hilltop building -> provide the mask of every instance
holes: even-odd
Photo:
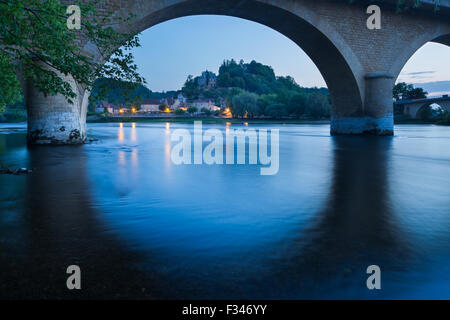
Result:
[[[197,85],[200,87],[206,88],[208,89],[216,87],[217,81],[217,77],[215,74],[215,73],[208,71],[204,71],[201,76],[197,78]]]

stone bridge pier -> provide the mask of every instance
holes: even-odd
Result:
[[[51,144],[56,145],[63,144],[82,144],[86,139],[86,118],[89,92],[77,84],[71,76],[61,76],[64,80],[71,84],[73,92],[78,96],[70,103],[63,95],[49,96],[45,96],[29,81],[21,81],[27,107],[28,119],[28,127],[27,140],[29,145],[40,144]]]
[[[393,110],[392,87],[404,65],[419,48],[430,41],[450,45],[450,6],[441,0],[441,10],[435,13],[433,5],[425,3],[420,7],[400,13],[396,11],[397,0],[376,0],[381,10],[381,29],[368,29],[367,24],[367,6],[373,3],[363,0],[352,3],[346,0],[169,0],[106,0],[95,3],[100,12],[110,12],[114,15],[126,18],[132,15],[132,22],[116,26],[120,31],[135,34],[143,31],[159,23],[184,16],[207,14],[212,15],[224,15],[242,18],[263,24],[283,34],[297,44],[313,61],[323,76],[331,95],[332,109],[330,130],[332,135],[393,135]],[[61,96],[43,97],[31,84],[23,80],[29,117],[28,124],[28,139],[30,144],[53,144],[82,143],[86,137],[86,113],[89,93],[68,76],[67,78],[79,96],[72,106]],[[94,44],[80,41],[83,51],[90,52]]]

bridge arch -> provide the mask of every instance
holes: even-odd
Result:
[[[378,30],[368,29],[366,25],[367,15],[366,1],[356,1],[314,0],[111,0],[95,2],[100,14],[113,12],[115,16],[126,18],[133,14],[132,20],[116,26],[120,31],[138,33],[159,23],[180,17],[205,14],[237,17],[263,24],[281,33],[300,46],[315,64],[321,73],[330,91],[333,106],[330,129],[332,134],[360,134],[393,135],[392,84],[408,60],[421,46],[430,41],[446,44],[450,44],[450,6],[446,5],[439,16],[428,6],[400,14],[395,10],[395,0],[379,0],[382,11],[382,28]],[[27,88],[27,96],[33,97],[26,102],[28,109],[32,108],[36,111],[29,119],[29,137],[33,138],[32,143],[81,143],[86,137],[85,111],[88,93],[79,89],[78,108],[70,108],[62,97],[50,97],[44,101],[32,83]],[[95,56],[97,51],[93,43],[85,43],[80,39],[82,51]],[[30,135],[30,128],[34,128],[35,135]],[[69,0],[60,0],[65,3]]]
[[[423,104],[419,104],[415,106],[413,105],[410,110],[410,114],[413,119],[420,119],[421,117],[422,111],[426,108],[431,106],[434,104],[438,105],[441,109],[445,111],[450,112],[450,101],[443,100],[443,101],[432,102],[428,102]]]
[[[425,103],[415,108],[415,114],[411,114],[412,118],[417,119],[421,119],[422,117],[422,113],[424,109],[430,107],[430,106],[435,103]]]
[[[332,103],[332,114],[336,117],[344,117],[361,116],[363,112],[363,101],[364,83],[360,80],[363,69],[357,57],[342,39],[338,32],[328,24],[322,23],[319,14],[300,2],[295,1],[255,0],[177,0],[164,4],[156,0],[148,1],[130,1],[130,5],[120,10],[118,14],[126,17],[130,12],[136,16],[131,24],[122,26],[120,31],[137,34],[160,23],[182,17],[197,15],[221,15],[241,18],[262,24],[284,35],[298,45],[312,60],[322,75],[330,92]],[[91,44],[85,45],[85,51],[92,51]]]
[[[394,79],[397,79],[401,71],[416,52],[420,50],[424,45],[430,42],[445,45],[450,47],[450,27],[442,29],[439,27],[437,31],[431,34],[429,33],[418,34],[416,38],[411,41],[408,46],[405,46],[404,50],[399,55],[395,62],[392,65],[390,73],[394,75]]]

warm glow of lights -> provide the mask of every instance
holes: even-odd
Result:
[[[248,122],[244,122],[244,125],[247,126],[248,126]]]
[[[118,140],[120,141],[124,141],[125,137],[124,139],[124,132],[123,125],[121,122],[118,134]]]
[[[136,122],[132,122],[132,128],[136,128]]]
[[[166,125],[166,130],[170,130],[170,122],[166,122],[165,127]]]
[[[123,124],[122,121],[119,125],[120,128],[123,128]]]
[[[226,126],[230,126],[231,124],[231,122],[226,122]]]
[[[123,114],[124,112],[124,110],[120,108],[119,111],[119,113]]]
[[[230,109],[229,107],[227,108],[223,111],[223,115],[224,114],[226,118],[231,118],[232,116],[232,114]]]
[[[120,165],[124,166],[126,164],[125,153],[124,151],[119,151],[118,156],[119,160],[118,158],[119,165]]]
[[[136,113],[137,111],[135,107],[132,107],[131,111],[133,112],[131,113]]]
[[[133,148],[131,155],[131,163],[132,167],[137,168],[138,166],[138,152],[136,148]]]
[[[172,110],[168,107],[167,106],[164,110],[165,113],[170,113],[171,111]]]

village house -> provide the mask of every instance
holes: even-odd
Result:
[[[106,112],[110,114],[114,114],[114,111],[116,108],[117,107],[105,101],[102,101],[96,106],[95,111],[97,113],[102,113]]]
[[[140,111],[143,112],[155,112],[160,111],[159,106],[161,105],[161,101],[157,99],[143,99],[140,107]]]
[[[169,107],[173,110],[175,110],[181,108],[186,108],[187,102],[187,98],[181,93],[183,92],[179,92],[177,96],[173,101],[172,105],[169,105]]]
[[[195,100],[191,103],[189,103],[189,106],[197,107],[198,111],[200,111],[204,108],[209,110],[212,111],[220,110],[220,108],[214,104],[212,100],[210,99],[199,99]]]
[[[165,98],[161,99],[161,104],[168,107],[170,109],[174,109],[173,106],[175,102],[175,99],[172,97],[167,97],[169,98]]]

